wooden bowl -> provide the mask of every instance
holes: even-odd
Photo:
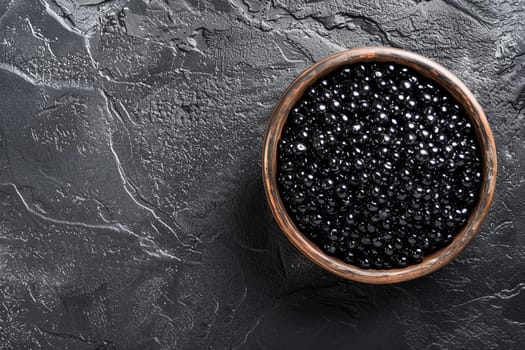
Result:
[[[292,243],[304,254],[314,262],[326,270],[347,279],[366,283],[383,284],[400,282],[420,277],[436,271],[454,259],[467,245],[477,233],[488,212],[495,191],[497,167],[496,149],[492,133],[483,110],[467,87],[455,76],[436,62],[417,54],[402,50],[382,47],[367,47],[343,51],[329,56],[312,65],[298,76],[291,84],[281,97],[274,109],[265,135],[263,149],[263,180],[268,203],[274,217],[281,229]],[[366,61],[383,61],[399,63],[410,67],[429,79],[436,82],[450,93],[464,108],[475,129],[475,134],[479,143],[482,155],[482,180],[480,193],[476,204],[466,224],[456,235],[452,242],[447,246],[425,257],[421,263],[402,268],[386,269],[364,269],[348,264],[337,258],[326,254],[304,235],[296,226],[288,214],[281,198],[276,179],[278,170],[277,163],[278,142],[291,109],[311,84],[343,65]]]

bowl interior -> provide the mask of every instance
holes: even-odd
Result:
[[[488,212],[494,194],[497,164],[495,144],[484,112],[468,88],[456,77],[442,66],[422,56],[404,50],[376,47],[370,47],[343,51],[327,57],[309,67],[295,79],[281,97],[272,113],[265,137],[263,148],[263,178],[266,194],[271,211],[279,226],[293,244],[308,257],[323,268],[344,278],[367,283],[392,283],[413,279],[430,273],[442,267],[452,260],[467,246],[479,229]],[[307,88],[317,80],[344,65],[365,61],[388,62],[399,63],[408,66],[444,88],[462,105],[474,127],[482,158],[482,181],[479,196],[475,206],[465,225],[457,234],[449,245],[425,257],[421,263],[402,268],[388,269],[363,269],[326,254],[304,235],[300,231],[291,220],[281,199],[277,184],[277,148],[281,133],[292,107],[301,97]]]

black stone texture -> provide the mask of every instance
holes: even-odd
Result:
[[[240,0],[0,0],[0,349],[320,349],[522,349],[525,342],[525,126],[525,2],[521,0],[342,1]],[[351,283],[330,275],[308,261],[284,238],[269,214],[260,180],[261,138],[274,103],[296,75],[316,60],[343,49],[369,45],[385,45],[416,51],[445,65],[468,85],[484,107],[495,134],[499,159],[498,185],[493,207],[479,235],[461,256],[445,268],[429,276],[399,285],[377,286]]]

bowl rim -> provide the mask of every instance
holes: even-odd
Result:
[[[280,228],[287,237],[302,253],[319,266],[334,274],[347,279],[364,283],[381,284],[402,282],[420,277],[432,273],[449,263],[462,252],[477,233],[489,210],[495,192],[497,169],[497,159],[495,142],[486,117],[481,107],[470,90],[464,85],[462,81],[437,62],[413,52],[395,48],[370,46],[345,50],[328,56],[311,65],[292,82],[281,96],[272,112],[263,141],[262,164],[263,181],[267,200],[272,214]],[[388,269],[365,269],[346,263],[335,257],[326,254],[303,234],[295,225],[286,210],[281,198],[276,179],[277,171],[277,148],[281,133],[291,108],[311,84],[339,67],[349,64],[369,61],[395,62],[408,66],[447,90],[464,108],[468,117],[473,124],[482,155],[482,181],[477,202],[465,225],[456,235],[450,244],[425,257],[422,262],[402,268]]]

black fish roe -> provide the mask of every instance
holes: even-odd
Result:
[[[463,109],[450,95],[439,86],[408,67],[390,63],[361,63],[346,66],[311,85],[292,109],[282,132],[278,150],[278,183],[281,196],[289,214],[299,229],[326,253],[362,268],[386,269],[403,267],[421,262],[423,257],[449,244],[455,235],[465,224],[475,204],[482,181],[480,151],[472,126]]]

